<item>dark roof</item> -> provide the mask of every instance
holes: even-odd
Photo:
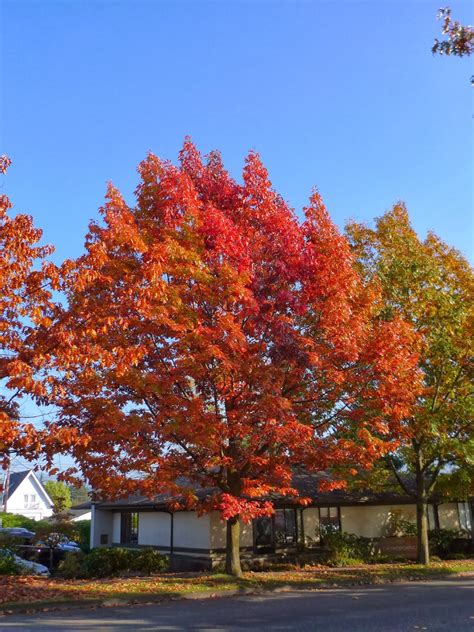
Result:
[[[86,502],[79,503],[70,507],[71,510],[89,510],[91,507],[91,501],[84,501]]]
[[[24,480],[25,480],[32,470],[26,470],[24,471],[11,473],[9,479],[8,489],[5,490],[7,499],[9,499],[17,489]]]
[[[298,491],[300,498],[311,498],[311,505],[343,505],[366,504],[380,505],[388,503],[395,504],[410,504],[415,502],[414,497],[389,490],[376,492],[369,490],[336,489],[329,491],[320,491],[320,484],[331,480],[328,474],[307,473],[295,473],[293,480],[293,485]],[[116,509],[125,508],[131,509],[136,508],[143,508],[167,510],[171,502],[180,501],[178,496],[166,494],[159,494],[152,498],[137,494],[121,499],[106,501],[95,501],[94,504],[104,508]],[[218,492],[218,488],[199,488],[188,483],[188,487],[192,487],[199,501]],[[276,507],[288,506],[294,503],[290,497],[273,493],[269,497]]]

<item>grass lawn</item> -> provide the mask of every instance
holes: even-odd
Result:
[[[248,572],[239,580],[227,575],[198,573],[194,574],[163,574],[150,577],[128,578],[117,578],[105,580],[65,580],[54,578],[0,576],[0,612],[11,611],[55,608],[66,602],[81,605],[104,605],[123,602],[148,601],[184,596],[190,593],[212,593],[229,590],[255,591],[285,589],[309,590],[314,589],[391,582],[395,581],[432,579],[466,573],[474,573],[474,559],[470,560],[435,562],[429,567],[411,563],[401,564],[384,564],[332,569],[325,567],[312,567],[299,570],[280,572]]]

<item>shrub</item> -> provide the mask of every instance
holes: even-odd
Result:
[[[1,527],[5,528],[18,527],[22,527],[27,529],[31,531],[35,531],[35,527],[37,526],[38,522],[31,518],[26,517],[18,514],[4,513],[0,513],[0,517]]]
[[[13,556],[7,554],[3,555],[1,550],[0,552],[0,575],[17,575],[21,574],[21,570],[14,560]]]
[[[462,530],[438,528],[440,529],[434,529],[429,531],[429,536],[430,544],[435,548],[437,553],[442,557],[452,556],[452,555],[461,552],[456,550],[456,544],[461,540],[465,539],[466,535],[466,531]]]
[[[77,536],[77,541],[80,546],[82,550],[88,552],[90,549],[90,544],[91,520],[82,520],[74,523],[76,528]]]
[[[327,564],[333,566],[344,566],[360,564],[371,561],[375,554],[375,547],[374,542],[371,538],[366,538],[343,532],[333,532],[326,532],[323,536],[322,542],[324,546],[324,554],[323,561]]]
[[[168,566],[168,562],[167,558],[154,549],[141,549],[139,550],[128,550],[132,554],[131,559],[131,568],[130,570],[142,573],[147,575],[167,570]]]
[[[72,552],[66,554],[63,560],[58,564],[57,574],[66,579],[84,579],[89,577],[85,561],[87,556],[84,552]]]
[[[58,574],[66,578],[101,578],[112,577],[130,574],[142,574],[147,575],[168,570],[168,560],[155,549],[131,549],[114,547],[112,548],[100,548],[94,549],[89,553],[69,553],[58,567]]]

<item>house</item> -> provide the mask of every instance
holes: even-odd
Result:
[[[321,545],[321,535],[328,527],[368,538],[381,538],[388,534],[396,521],[403,520],[416,523],[416,508],[413,497],[389,492],[378,493],[372,492],[355,493],[343,490],[319,492],[320,476],[307,473],[296,475],[293,483],[300,495],[312,499],[308,506],[297,505],[282,496],[274,498],[275,512],[273,516],[254,519],[250,524],[241,524],[241,558],[286,558],[303,546],[306,551],[316,551]],[[121,500],[92,503],[91,548],[105,546],[153,547],[172,557],[175,568],[210,568],[223,561],[226,544],[226,525],[217,512],[201,515],[194,511],[169,511],[171,497],[160,495],[152,499],[136,496]],[[429,528],[472,529],[472,509],[467,502],[438,502],[434,500],[429,506]],[[404,550],[402,538],[386,538],[394,543],[394,549],[383,552],[414,557],[415,547],[412,539],[411,548]],[[196,493],[201,500],[214,490],[199,489]]]
[[[53,512],[53,502],[32,469],[24,471],[11,473],[8,479],[5,480],[2,501],[0,505],[0,511],[6,511],[9,513],[19,514],[35,520],[40,520],[51,516]]]
[[[72,522],[75,522],[87,520],[91,520],[91,502],[87,501],[72,506],[67,512],[69,517]]]

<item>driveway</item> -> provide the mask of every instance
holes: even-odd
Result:
[[[335,589],[310,592],[294,592],[213,599],[182,600],[154,605],[9,616],[0,618],[0,631],[5,632],[59,632],[65,630],[77,632],[136,632],[196,630],[213,632],[253,630],[332,632],[414,632],[418,630],[460,632],[474,632],[474,577],[450,580],[377,586],[346,589]]]

